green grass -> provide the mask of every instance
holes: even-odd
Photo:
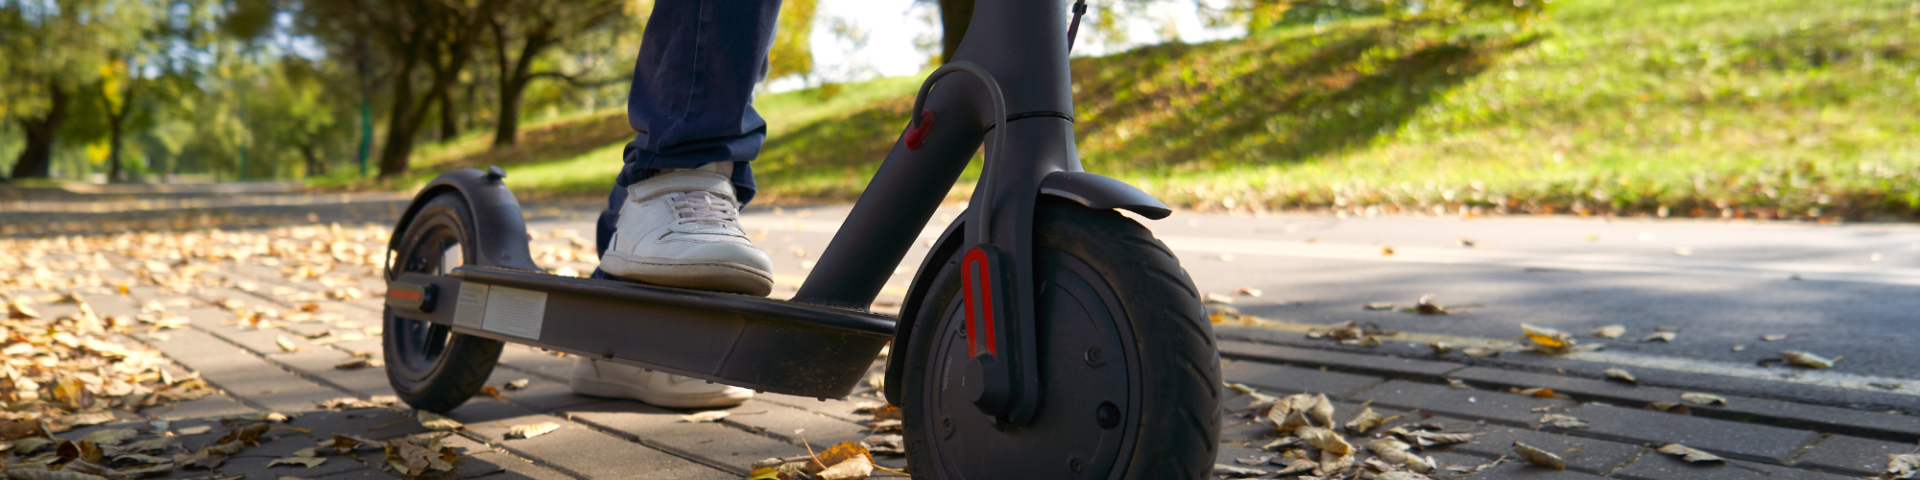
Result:
[[[1667,209],[1677,215],[1784,217],[1914,215],[1920,211],[1920,62],[1920,0],[1803,1],[1799,0],[1558,0],[1548,19],[1526,27],[1493,21],[1449,31],[1394,29],[1379,19],[1260,32],[1247,38],[1191,45],[1167,44],[1074,62],[1078,142],[1086,169],[1133,182],[1172,203],[1201,208],[1371,207],[1392,211],[1462,210],[1642,214]],[[825,101],[815,89],[765,96],[756,104],[770,124],[770,136],[756,167],[763,199],[770,202],[846,201],[856,197],[903,126],[919,76],[852,84]],[[567,148],[531,148],[508,156],[448,147],[421,155],[437,169],[485,158],[512,161],[515,190],[543,194],[600,194],[618,167],[618,137],[589,147],[579,137]]]

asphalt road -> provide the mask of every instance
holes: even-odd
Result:
[[[1235,296],[1233,306],[1246,314],[1296,324],[1370,323],[1389,330],[1489,339],[1519,337],[1524,322],[1577,333],[1583,343],[1606,344],[1598,359],[1643,358],[1671,369],[1751,367],[1790,348],[1842,359],[1832,373],[1907,380],[1910,392],[1920,395],[1920,229],[1890,224],[1822,225],[1803,223],[1542,217],[1421,218],[1417,217],[1344,218],[1297,215],[1254,216],[1181,212],[1165,220],[1143,222],[1178,253],[1202,291],[1227,295],[1240,288],[1259,289],[1260,297]],[[748,212],[741,222],[774,257],[779,284],[774,296],[790,295],[831,238],[847,207]],[[925,230],[875,306],[883,312],[896,304],[931,240],[958,209],[943,209]],[[1398,312],[1427,294],[1454,312],[1436,317]],[[579,221],[535,221],[534,230],[564,227],[590,234],[591,224]],[[1587,334],[1592,328],[1614,324],[1627,326],[1627,334],[1611,341]],[[1672,343],[1637,341],[1663,327],[1678,330]],[[1363,304],[1393,302],[1397,311],[1367,311]],[[1766,335],[1787,335],[1784,340],[1764,341]]]

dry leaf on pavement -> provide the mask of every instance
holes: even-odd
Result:
[[[1639,385],[1640,383],[1632,374],[1622,369],[1613,368],[1604,370],[1603,373],[1608,379]]]
[[[1808,352],[1800,351],[1783,351],[1780,356],[1791,365],[1807,368],[1818,369],[1830,369],[1838,359],[1828,359],[1819,355]]]
[[[687,415],[679,416],[683,421],[693,423],[716,422],[729,416],[729,412],[721,410],[716,410],[712,411],[708,411]]]
[[[1363,305],[1363,310],[1391,310],[1394,308],[1394,304],[1390,302],[1374,302]]]
[[[1566,429],[1587,428],[1590,423],[1572,416],[1563,414],[1546,414],[1539,421],[1540,423]]]
[[[1453,352],[1456,348],[1446,342],[1436,342],[1428,342],[1427,346],[1433,351],[1435,355],[1442,355]]]
[[[1242,287],[1234,290],[1233,294],[1242,296],[1257,297],[1261,297],[1263,292],[1261,290],[1247,287]]]
[[[1692,392],[1686,392],[1681,395],[1683,400],[1694,403],[1704,405],[1727,405],[1727,400],[1723,397],[1709,394]]]
[[[532,438],[552,432],[560,428],[559,424],[552,422],[540,422],[542,423],[517,425],[510,427],[508,432],[504,435],[506,439],[523,439]]]
[[[423,426],[429,430],[434,431],[449,431],[458,430],[464,427],[462,423],[439,414],[426,411],[416,411],[416,420]]]
[[[333,365],[335,369],[344,370],[356,370],[366,368],[375,368],[384,366],[383,361],[366,358],[353,358]]]
[[[1769,342],[1783,340],[1789,337],[1785,334],[1770,334],[1761,336],[1761,340]]]
[[[385,443],[385,466],[408,477],[424,477],[435,472],[449,472],[453,470],[453,462],[461,457],[450,448],[442,445],[440,439],[449,434],[424,434],[415,436],[396,438]]]
[[[1518,442],[1514,442],[1513,447],[1516,453],[1524,459],[1538,466],[1560,470],[1565,470],[1566,466],[1564,460],[1552,453]]]
[[[1678,444],[1669,444],[1658,449],[1658,452],[1672,455],[1681,456],[1684,461],[1691,462],[1722,462],[1724,459],[1709,453]]]
[[[1691,415],[1691,409],[1683,403],[1671,402],[1651,402],[1647,405],[1647,409],[1669,413],[1673,413],[1683,415]]]
[[[1390,417],[1383,416],[1375,411],[1370,407],[1366,407],[1354,417],[1344,425],[1347,430],[1356,434],[1363,434],[1373,429],[1384,425],[1397,419],[1404,417],[1404,415],[1397,415]]]
[[[1249,478],[1265,476],[1272,472],[1265,470],[1241,467],[1223,464],[1216,464],[1213,470],[1214,475],[1221,478]]]
[[[1425,315],[1445,315],[1450,313],[1448,309],[1444,306],[1434,302],[1431,294],[1424,295],[1417,301],[1416,306],[1411,309],[1414,313]]]
[[[276,343],[283,352],[294,352],[300,350],[300,348],[290,340],[283,335],[277,335],[275,341]]]
[[[268,464],[268,467],[279,465],[298,465],[310,468],[316,467],[324,463],[328,459],[309,455],[304,456],[298,455],[275,459]],[[308,449],[306,453],[313,453]]]
[[[1626,331],[1626,327],[1622,325],[1609,325],[1593,329],[1592,334],[1602,338],[1617,338],[1623,335]]]
[[[1888,464],[1881,478],[1892,480],[1906,480],[1920,478],[1920,453],[1912,454],[1889,454]]]
[[[527,388],[530,383],[530,379],[523,378],[507,382],[503,386],[505,390],[519,390]]]
[[[1650,342],[1657,341],[1670,343],[1674,341],[1677,335],[1675,332],[1667,331],[1663,331],[1654,333],[1642,339],[1641,342]]]
[[[1331,430],[1319,427],[1303,427],[1297,431],[1298,436],[1304,439],[1311,445],[1321,450],[1343,456],[1352,455],[1355,449],[1343,437]]]
[[[1573,352],[1575,342],[1569,334],[1554,329],[1522,323],[1521,326],[1526,337],[1534,343],[1533,349],[1537,352],[1545,354],[1559,355]]]

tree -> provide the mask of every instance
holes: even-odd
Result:
[[[56,0],[46,1],[0,0],[0,44],[0,116],[18,123],[25,137],[25,145],[10,171],[13,178],[45,178],[49,176],[55,141],[73,106],[76,85],[89,85],[100,76],[100,66],[109,59],[108,52],[124,50],[135,42],[150,20],[154,9],[146,2],[135,0]]]
[[[303,2],[304,13],[315,33],[343,44],[360,35],[370,35],[384,49],[391,66],[392,96],[386,128],[386,142],[379,155],[380,177],[387,178],[405,174],[415,138],[435,106],[459,80],[460,75],[470,62],[490,20],[504,0],[326,0]],[[424,79],[427,88],[415,88]]]
[[[793,75],[808,76],[814,69],[811,51],[810,38],[818,0],[784,0],[782,4],[773,45],[769,53],[767,79],[775,79]]]
[[[500,9],[489,21],[498,85],[494,143],[496,147],[513,145],[517,140],[520,112],[526,89],[537,78],[554,78],[585,86],[597,86],[625,78],[605,80],[584,80],[555,68],[539,69],[536,61],[552,48],[565,42],[570,36],[609,25],[627,7],[627,0],[583,0],[564,2],[533,0],[514,0]]]

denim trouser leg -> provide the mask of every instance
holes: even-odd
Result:
[[[603,254],[609,246],[620,208],[626,199],[626,187],[645,178],[652,170],[694,168],[717,161],[736,161],[732,179],[741,205],[752,199],[756,190],[749,162],[756,157],[765,138],[765,122],[750,105],[755,84],[764,74],[781,0],[657,0],[644,32],[629,95],[629,122],[637,136],[624,148],[624,165],[597,225],[596,244]]]

